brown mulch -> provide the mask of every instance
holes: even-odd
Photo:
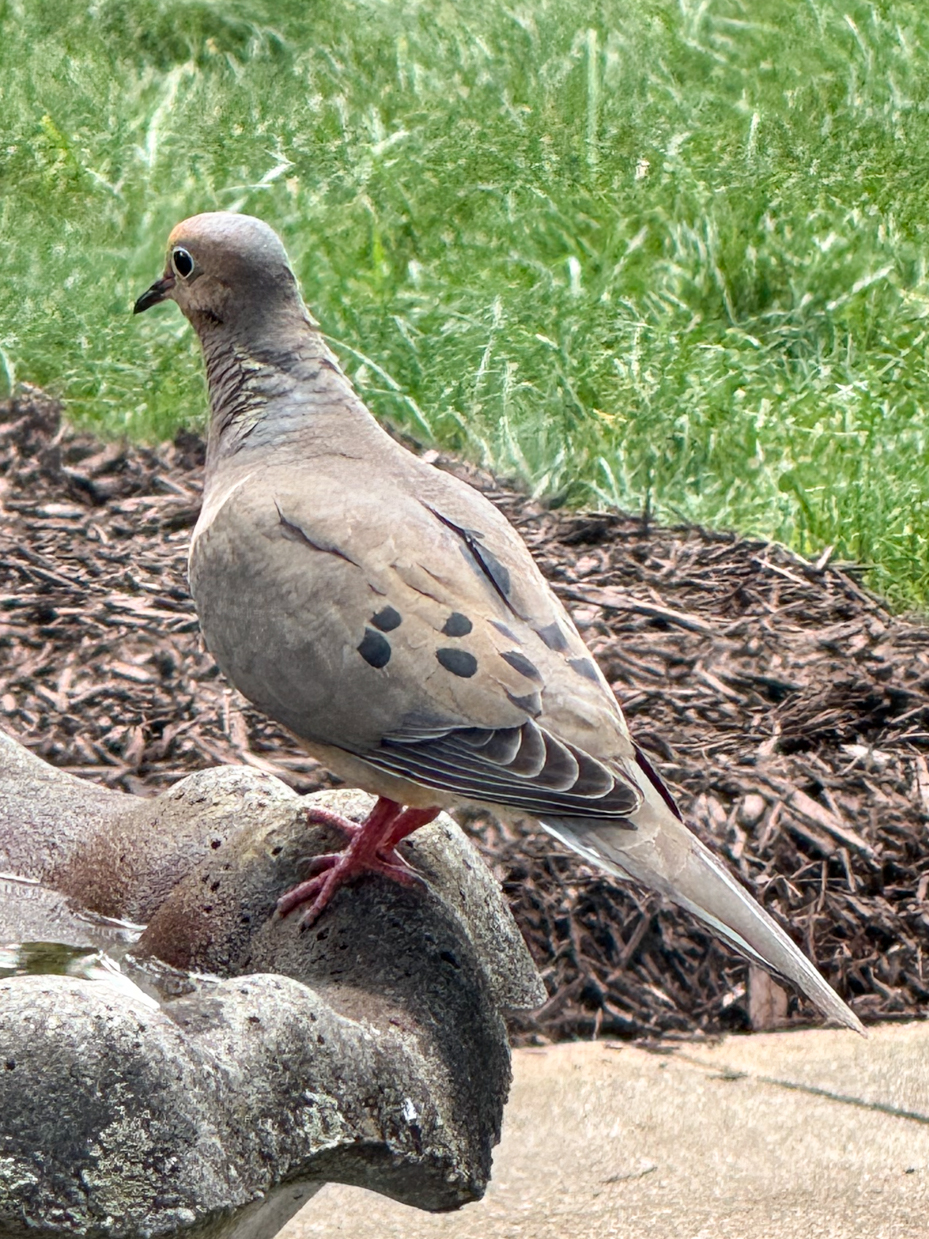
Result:
[[[659,528],[633,516],[552,511],[467,466],[441,460],[483,490],[520,529],[605,670],[640,742],[651,752],[696,830],[724,854],[762,903],[791,929],[831,981],[865,1020],[921,1017],[929,999],[929,879],[929,627],[891,614],[849,571],[822,559],[812,564],[775,545],[693,527]],[[158,450],[100,441],[62,425],[56,405],[30,391],[0,408],[0,692],[5,728],[43,758],[82,777],[148,796],[204,765],[242,761],[277,774],[303,792],[331,782],[294,741],[227,687],[201,644],[186,581],[186,546],[199,504],[203,443],[188,432]],[[538,831],[474,820],[478,843],[502,882],[552,995],[542,1012],[514,1023],[521,1037],[681,1035],[750,1026],[747,968],[679,911],[586,867]],[[809,1008],[791,996],[787,1020],[809,1018]]]

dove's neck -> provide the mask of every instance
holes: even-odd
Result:
[[[253,452],[286,451],[289,445],[307,454],[315,441],[326,436],[326,424],[334,415],[343,420],[360,412],[370,419],[317,329],[308,320],[295,324],[292,320],[263,330],[234,331],[226,324],[197,324],[205,361],[210,403],[210,420],[207,449],[206,482],[232,458],[251,456]]]

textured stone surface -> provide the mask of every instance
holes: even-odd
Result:
[[[6,940],[35,941],[40,933],[74,946],[117,944],[124,931],[85,920],[74,909],[148,922],[134,955],[211,977],[156,1005],[143,993],[70,975],[18,975],[0,981],[0,1236],[212,1234],[258,1239],[272,1235],[324,1180],[363,1185],[424,1209],[450,1210],[483,1194],[511,1073],[502,1009],[534,1005],[544,997],[540,981],[494,882],[458,827],[445,816],[416,834],[403,849],[425,880],[405,888],[371,875],[344,889],[309,932],[275,914],[277,895],[303,875],[307,858],[338,843],[328,829],[306,826],[301,799],[272,777],[244,768],[203,771],[152,801],[101,790],[50,769],[5,738],[0,741],[0,869],[42,884],[5,883],[0,927]],[[321,802],[357,819],[371,799],[355,792],[321,793]]]

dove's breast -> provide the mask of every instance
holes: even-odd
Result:
[[[354,668],[348,666],[355,627],[347,616],[363,610],[369,591],[362,573],[334,547],[310,542],[289,525],[276,505],[273,491],[246,478],[214,505],[205,504],[206,517],[198,527],[190,552],[190,582],[206,645],[229,680],[252,702],[303,738],[339,744],[351,739],[361,722],[344,689]],[[376,722],[369,713],[367,725],[376,731]]]

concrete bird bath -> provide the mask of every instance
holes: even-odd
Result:
[[[0,981],[0,1237],[203,1235],[256,1239],[273,1236],[326,1180],[356,1184],[430,1211],[455,1209],[484,1193],[510,1079],[510,1059],[503,1012],[543,1002],[544,988],[494,880],[457,826],[444,815],[403,845],[405,856],[428,881],[406,888],[371,877],[343,890],[310,931],[274,915],[277,895],[302,876],[305,859],[338,843],[324,828],[305,825],[301,798],[279,781],[249,768],[226,767],[194,773],[154,800],[110,791],[55,770],[0,732],[0,875]],[[364,816],[371,799],[357,792],[329,792],[313,798],[351,817]]]

